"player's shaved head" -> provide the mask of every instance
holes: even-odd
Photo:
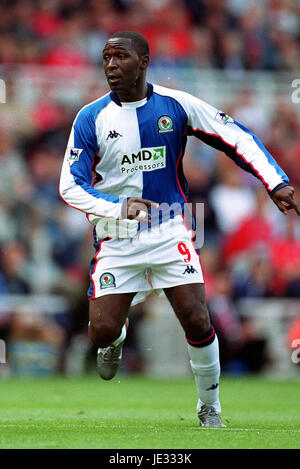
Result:
[[[117,38],[121,38],[130,39],[133,48],[137,53],[139,56],[148,55],[150,54],[150,51],[148,42],[144,36],[139,33],[132,31],[119,31],[110,36],[108,40]]]

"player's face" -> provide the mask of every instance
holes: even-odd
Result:
[[[127,38],[110,38],[107,42],[103,50],[103,66],[106,77],[111,90],[118,91],[129,91],[139,78],[141,75],[141,71],[145,69],[144,62],[142,58],[137,53],[132,46],[132,40]]]

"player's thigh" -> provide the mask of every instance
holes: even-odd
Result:
[[[154,289],[169,288],[179,285],[202,283],[204,282],[202,269],[199,252],[195,249],[192,238],[192,233],[185,228],[181,218],[174,221],[175,227],[174,237],[168,229],[168,224],[161,234],[161,239],[153,248],[151,252],[151,280]]]
[[[89,315],[90,323],[91,327],[99,328],[107,326],[118,328],[122,327],[126,319],[132,300],[136,293],[121,293],[119,294],[110,294],[98,297],[89,301]]]
[[[118,296],[119,295],[139,292],[149,290],[150,286],[147,279],[147,273],[144,253],[137,249],[137,243],[129,239],[113,239],[107,238],[95,244],[96,253],[91,262],[90,275],[90,283],[88,291],[88,296],[92,304],[92,311],[97,310],[102,310],[102,303],[108,308],[111,302],[105,299],[102,301],[93,301],[97,298],[110,296],[112,303],[116,309],[120,302],[126,304],[126,297]],[[121,300],[114,299],[114,295]]]
[[[163,289],[169,301],[182,326],[186,332],[195,336],[203,334],[210,328],[210,319],[208,310],[206,305],[205,292],[205,287],[203,283],[191,283],[189,284],[184,284]]]

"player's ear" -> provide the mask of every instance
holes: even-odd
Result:
[[[148,67],[150,60],[150,59],[149,55],[143,55],[141,58],[141,67],[142,69],[146,69]]]

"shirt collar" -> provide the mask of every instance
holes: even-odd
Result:
[[[110,95],[111,99],[119,106],[122,107],[122,104],[119,99],[116,92],[112,91],[111,90]],[[147,102],[150,99],[153,93],[153,86],[151,83],[147,83],[148,86],[146,98],[147,98]]]

